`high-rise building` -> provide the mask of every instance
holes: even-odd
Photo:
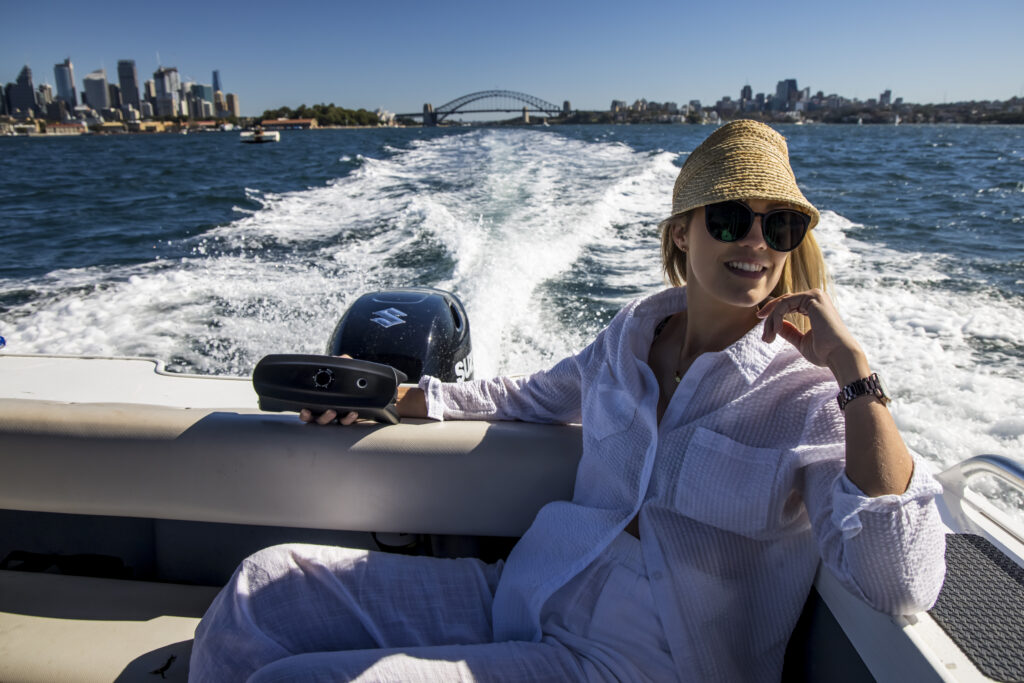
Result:
[[[212,86],[214,91],[222,91],[222,87],[220,79],[219,70],[214,70],[212,76],[213,80],[213,84]]]
[[[206,84],[193,84],[192,91],[197,97],[203,101],[208,102],[212,105],[214,101],[214,92],[215,88],[213,86]]]
[[[221,118],[228,115],[226,102],[223,93],[218,90],[214,92],[214,103],[215,115],[219,118]]]
[[[794,104],[797,100],[799,96],[799,92],[796,79],[787,79],[778,82],[775,96],[773,100],[773,108],[777,111],[792,110]]]
[[[151,117],[152,113],[155,109],[156,95],[155,88],[155,84],[153,80],[149,79],[143,83],[142,98],[143,103],[148,103],[150,106],[151,112],[149,116]],[[145,110],[140,105],[140,112]]]
[[[44,83],[37,87],[36,103],[39,110],[44,111],[49,104],[53,101],[53,88],[48,84]]]
[[[233,93],[228,93],[226,96],[226,101],[227,109],[231,116],[233,116],[237,118],[241,116],[240,111],[240,104],[237,96]]]
[[[155,112],[157,116],[179,116],[181,111],[180,100],[181,83],[179,74],[176,67],[161,67],[154,73],[155,99]]]
[[[108,90],[109,104],[111,108],[120,108],[123,103],[121,89],[116,84],[108,83]]]
[[[121,95],[122,105],[126,105],[131,106],[137,109],[140,107],[140,101],[137,72],[134,60],[119,60],[118,65],[118,79]]]
[[[87,104],[96,111],[100,111],[111,107],[107,80],[105,70],[101,69],[92,72],[83,78],[83,84],[87,100]]]
[[[7,92],[5,87],[0,83],[0,115],[6,116],[8,112]]]
[[[749,85],[744,85],[741,90],[740,100],[745,102],[751,100],[753,96],[752,87]]]
[[[32,73],[29,66],[25,65],[19,74],[14,84],[9,84],[7,96],[10,114],[24,119],[37,113],[35,91],[32,80]]]
[[[63,63],[54,65],[54,72],[57,90],[57,98],[64,101],[68,110],[72,110],[79,104],[77,90],[75,84],[73,66],[69,58],[66,58]]]

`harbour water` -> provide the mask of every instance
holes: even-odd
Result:
[[[659,268],[656,223],[667,214],[673,180],[685,156],[711,131],[710,127],[677,125],[300,131],[285,132],[277,145],[241,145],[233,133],[40,140],[0,138],[0,329],[9,353],[90,354],[156,357],[180,372],[246,375],[264,353],[322,352],[339,315],[363,292],[395,286],[424,285],[452,290],[464,301],[470,318],[477,376],[540,369],[583,347],[625,302],[665,286]],[[980,452],[1024,456],[1024,127],[846,126],[780,126],[788,139],[796,174],[808,198],[823,211],[817,235],[833,273],[837,305],[895,396],[894,413],[908,444],[939,468]]]

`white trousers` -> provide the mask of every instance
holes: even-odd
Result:
[[[190,681],[259,681],[666,681],[675,679],[674,669],[650,591],[638,540],[624,533],[596,561],[548,600],[542,613],[543,639],[539,642],[494,642],[490,608],[502,568],[473,559],[447,559],[408,556],[324,546],[294,544],[270,547],[246,559],[213,603],[197,629],[190,667]]]

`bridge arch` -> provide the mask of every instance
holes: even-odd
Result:
[[[496,105],[491,108],[479,109],[465,109],[468,105],[486,99],[509,101],[524,104],[528,108],[551,115],[561,114],[561,108],[554,104],[526,93],[504,90],[487,90],[464,95],[440,106],[434,111],[437,122],[443,121],[448,116],[460,111],[464,113],[479,112],[514,111],[517,107],[513,108],[508,106],[501,107]]]

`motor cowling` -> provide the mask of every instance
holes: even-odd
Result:
[[[450,292],[432,288],[409,287],[368,293],[361,296],[351,305],[337,324],[327,348],[329,355],[346,354],[354,358],[387,364],[405,373],[411,382],[416,383],[422,375],[431,375],[445,382],[468,381],[474,377],[468,316],[460,300]]]

